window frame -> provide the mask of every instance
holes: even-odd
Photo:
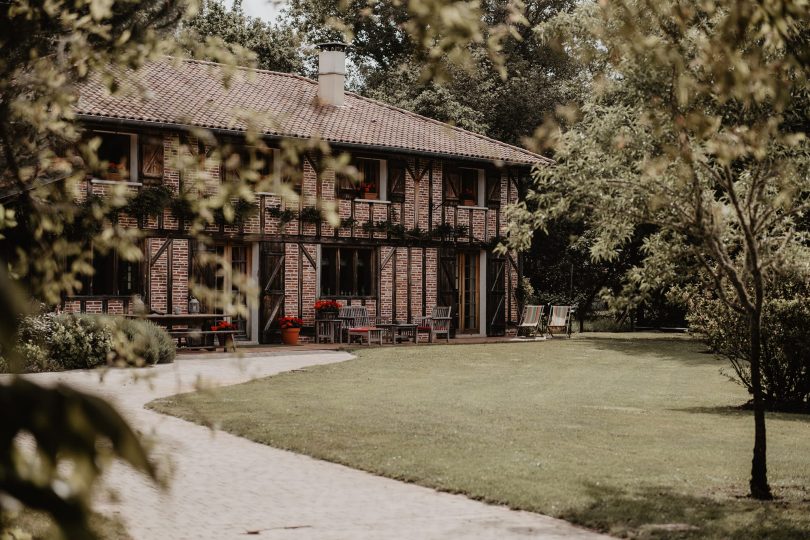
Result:
[[[384,158],[364,155],[358,155],[351,158],[350,164],[358,170],[358,176],[356,180],[344,175],[336,175],[335,188],[335,195],[336,199],[364,201],[377,201],[388,202],[388,184],[387,180],[388,160]],[[363,196],[362,185],[365,181],[365,176],[364,169],[358,166],[358,161],[376,162],[377,166],[377,199],[367,199]]]
[[[105,134],[110,135],[129,136],[130,140],[129,163],[129,178],[125,180],[118,180],[100,177],[93,172],[91,174],[91,181],[95,183],[106,184],[142,185],[142,179],[140,176],[140,138],[138,133],[126,131],[118,131],[98,129],[91,129],[89,132],[90,137],[99,136],[103,138]]]
[[[142,261],[122,261],[119,254],[116,250],[112,249],[107,252],[103,256],[111,259],[111,268],[99,273],[96,266],[97,256],[102,254],[91,247],[91,253],[92,257],[91,264],[94,270],[94,274],[83,276],[81,290],[76,296],[121,297],[130,297],[136,295],[144,296],[144,285],[143,280],[144,274],[144,270]],[[124,264],[136,269],[133,277],[132,290],[129,292],[122,292],[121,283],[121,271]],[[97,286],[96,277],[100,275],[109,275],[113,276],[112,280],[113,290],[110,292],[101,292],[97,290]]]
[[[317,296],[322,298],[339,299],[364,299],[377,298],[377,270],[378,266],[377,249],[368,247],[361,247],[338,245],[320,245],[318,251],[317,280]],[[323,289],[323,262],[326,256],[324,250],[335,250],[333,274],[336,291],[334,294],[326,293]],[[369,273],[369,291],[365,294],[360,294],[360,290],[357,272],[360,252],[368,252],[370,264]],[[340,291],[341,275],[341,262],[347,252],[351,258],[353,289],[349,294],[342,294],[346,291]]]

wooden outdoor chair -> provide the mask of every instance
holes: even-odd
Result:
[[[452,321],[451,312],[451,307],[447,306],[433,306],[431,316],[418,319],[417,324],[417,344],[418,342],[418,332],[428,332],[428,340],[431,344],[435,338],[443,334],[449,344]]]
[[[361,344],[365,335],[367,344],[371,345],[372,340],[382,345],[382,339],[383,329],[372,325],[366,306],[356,306],[352,321],[348,329],[348,341],[351,342],[352,337],[356,336],[360,338]]]
[[[546,326],[546,330],[551,338],[556,333],[560,334],[565,333],[569,339],[571,336],[571,321],[574,309],[574,306],[551,306],[551,308]]]
[[[534,337],[542,331],[542,322],[545,306],[541,305],[526,305],[523,310],[520,322],[517,326],[517,336]]]

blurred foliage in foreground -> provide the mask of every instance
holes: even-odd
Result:
[[[196,0],[53,0],[46,2],[11,1],[0,4],[0,259],[0,350],[12,371],[21,371],[21,357],[14,345],[19,322],[34,300],[52,306],[81,288],[81,277],[92,274],[91,251],[116,252],[121,260],[136,261],[143,256],[137,246],[140,230],[120,226],[111,216],[134,201],[125,186],[110,189],[108,196],[77,205],[77,186],[91,172],[103,166],[97,156],[98,138],[85,139],[73,111],[80,85],[90,77],[106,85],[111,92],[148,93],[131,74],[141,65],[164,55],[202,57],[232,66],[255,62],[257,57],[241,45],[225,46],[223,40],[198,23],[195,40],[179,34],[181,23],[199,13]],[[115,456],[154,479],[155,472],[140,441],[119,414],[104,401],[66,387],[44,388],[18,377],[0,380],[0,410],[14,412],[0,416],[0,505],[12,500],[49,514],[69,539],[94,538],[88,523],[91,496],[102,471]],[[322,165],[352,175],[346,156],[334,155],[324,141],[282,141],[279,177],[262,178],[260,174],[268,149],[255,126],[245,132],[245,143],[253,147],[250,163],[240,163],[234,147],[222,144],[206,130],[189,129],[191,136],[209,149],[213,159],[240,170],[239,181],[220,185],[215,192],[205,191],[211,179],[200,167],[189,148],[182,148],[174,166],[190,172],[194,182],[178,202],[189,219],[193,241],[206,242],[205,226],[218,220],[233,222],[241,202],[252,203],[255,191],[272,190],[291,200],[297,196],[278,179],[295,170],[304,151],[323,155]],[[441,73],[442,61],[467,62],[471,45],[479,45],[496,67],[503,65],[500,43],[522,20],[520,2],[508,3],[509,17],[490,30],[475,3],[440,0],[414,0],[401,7],[406,19],[402,28],[414,36],[415,45],[424,50],[423,75],[428,78]],[[197,290],[193,293],[237,314],[231,292]],[[233,276],[239,292],[250,292],[252,286],[244,276]],[[250,114],[250,126],[268,125],[273,120]],[[327,219],[336,219],[332,208],[323,207]],[[233,69],[225,71],[223,84],[227,84]]]

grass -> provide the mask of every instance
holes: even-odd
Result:
[[[808,538],[810,531],[810,417],[773,414],[768,416],[770,481],[780,500],[764,504],[746,498],[754,426],[750,413],[736,408],[748,399],[745,391],[718,372],[725,365],[690,340],[627,339],[626,334],[620,339],[579,339],[507,344],[386,348],[359,351],[357,360],[296,371],[208,393],[185,394],[152,402],[151,408],[198,422],[213,421],[224,430],[266,444],[469,497],[560,517],[593,529],[634,538]]]

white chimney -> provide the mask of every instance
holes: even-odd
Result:
[[[322,104],[337,106],[342,106],[344,102],[345,68],[345,54],[346,44],[338,42],[331,42],[316,45],[320,49],[319,58],[319,63],[318,86],[319,84],[318,97]]]

